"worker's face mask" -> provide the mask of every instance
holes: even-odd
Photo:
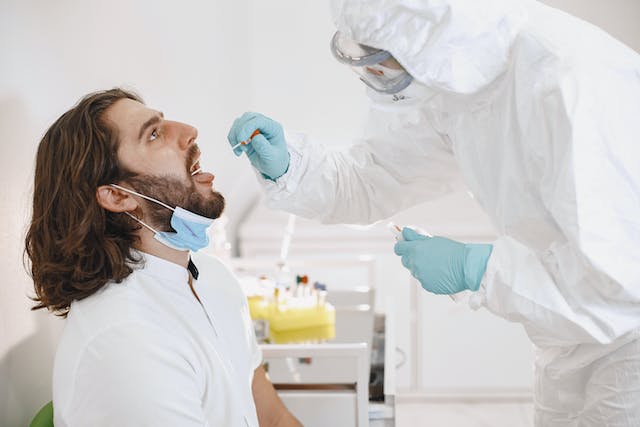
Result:
[[[412,76],[397,62],[389,52],[357,43],[346,37],[338,31],[333,37],[331,43],[331,49],[333,54],[338,61],[348,65],[359,75],[361,80],[369,87],[378,92],[388,94],[394,94],[399,92],[406,88],[413,80]]]
[[[124,212],[133,219],[153,232],[156,240],[170,248],[182,251],[197,251],[207,246],[209,243],[207,232],[208,227],[214,222],[214,219],[208,218],[179,207],[172,208],[164,203],[152,198],[112,183],[111,186],[153,202],[173,211],[170,223],[175,232],[158,231],[128,212]]]

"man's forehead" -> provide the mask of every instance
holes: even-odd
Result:
[[[128,98],[124,98],[117,101],[110,107],[106,110],[105,114],[107,120],[115,125],[122,136],[137,137],[137,132],[143,123],[152,117],[160,115],[158,111],[152,109],[137,101]]]

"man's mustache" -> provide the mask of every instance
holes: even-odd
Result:
[[[195,161],[200,151],[198,145],[194,143],[190,147],[187,153],[186,164],[185,169],[186,167],[187,172],[190,172],[191,167]]]

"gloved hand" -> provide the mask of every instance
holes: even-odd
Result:
[[[258,113],[248,112],[235,120],[228,134],[228,141],[233,146],[243,141],[247,141],[256,129],[261,133],[252,138],[250,143],[235,148],[234,152],[238,157],[245,151],[252,165],[268,179],[275,180],[286,173],[289,166],[289,154],[281,125],[267,117]]]
[[[477,291],[485,271],[488,260],[492,250],[492,244],[466,244],[441,237],[429,237],[419,234],[413,230],[405,227],[402,232],[403,240],[395,244],[394,252],[402,258],[402,263],[421,284],[424,289],[435,294],[452,294],[467,290]]]

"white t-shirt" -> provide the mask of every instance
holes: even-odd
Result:
[[[201,303],[194,296],[188,285],[188,271],[177,264],[144,253],[145,263],[121,283],[109,283],[92,296],[72,303],[56,356],[53,379],[53,402],[56,427],[73,426],[207,426],[212,427],[259,426],[251,388],[254,371],[263,358],[256,342],[246,300],[235,277],[219,260],[202,254],[193,254],[193,261],[200,273],[199,280],[192,283]]]

